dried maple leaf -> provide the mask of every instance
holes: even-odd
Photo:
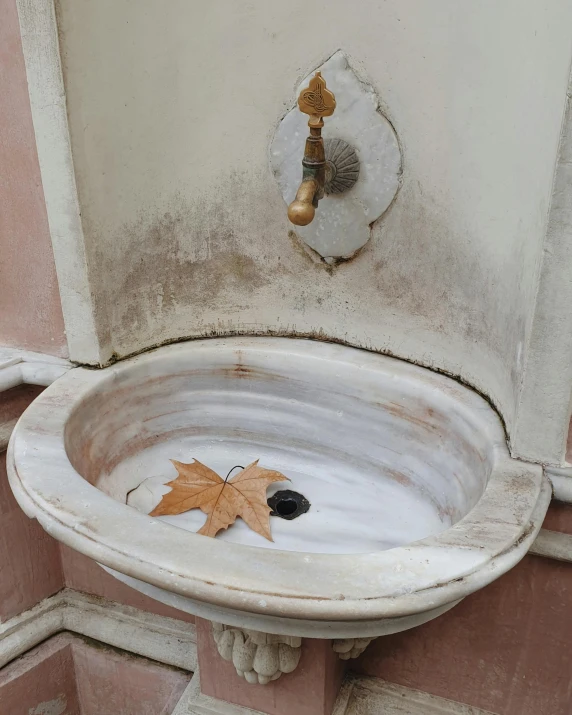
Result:
[[[177,478],[165,485],[172,487],[172,491],[163,496],[161,501],[150,514],[151,516],[174,515],[199,507],[208,517],[199,534],[214,537],[221,530],[228,528],[239,516],[257,533],[272,541],[269,519],[271,508],[267,506],[266,495],[267,487],[274,482],[288,480],[282,473],[257,466],[259,459],[249,465],[229,481],[224,480],[212,470],[195,459],[191,465],[171,460],[178,472]]]

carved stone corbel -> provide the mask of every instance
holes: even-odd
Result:
[[[362,654],[368,646],[376,638],[357,638],[355,639],[350,638],[346,639],[339,639],[333,640],[332,646],[334,651],[338,654],[340,659],[347,660],[355,658]]]
[[[265,685],[270,682],[277,679],[284,673],[289,673],[295,670],[300,660],[302,639],[298,637],[284,636],[268,634],[253,630],[237,628],[213,622],[212,626],[214,639],[219,653],[224,660],[232,662],[239,676],[244,678],[248,683]]]

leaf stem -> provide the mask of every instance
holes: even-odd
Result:
[[[244,469],[244,467],[240,465],[236,465],[229,471],[224,481],[226,483],[231,473],[237,468]]]

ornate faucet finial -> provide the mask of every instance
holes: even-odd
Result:
[[[336,105],[335,95],[327,89],[325,80],[321,77],[321,72],[317,71],[309,83],[309,87],[301,92],[298,99],[298,105],[301,112],[310,115],[310,126],[317,126],[311,121],[314,116],[318,121],[325,116],[331,116],[334,112]],[[323,126],[323,122],[319,126]]]
[[[310,115],[308,123],[310,130],[310,135],[306,140],[304,157],[302,162],[303,170],[302,182],[299,188],[295,199],[288,208],[288,215],[291,222],[297,225],[307,225],[313,220],[319,200],[324,197],[325,172],[326,164],[323,140],[321,136],[321,129],[324,125],[323,117],[333,115],[336,105],[335,94],[328,90],[319,70],[310,81],[309,86],[300,93],[298,100],[298,105],[301,112]]]

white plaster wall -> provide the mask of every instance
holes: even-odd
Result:
[[[493,398],[511,428],[531,320],[566,91],[572,44],[572,4],[566,0],[384,0],[304,0],[216,0],[210,3],[181,0],[58,0],[57,8],[71,138],[94,311],[103,346],[93,362],[180,337],[240,331],[317,334],[393,353],[461,376]],[[297,81],[340,47],[377,90],[402,143],[404,159],[403,185],[393,206],[375,228],[373,239],[356,259],[331,271],[310,257],[291,234],[283,201],[268,164],[268,148],[278,120],[294,102]]]

